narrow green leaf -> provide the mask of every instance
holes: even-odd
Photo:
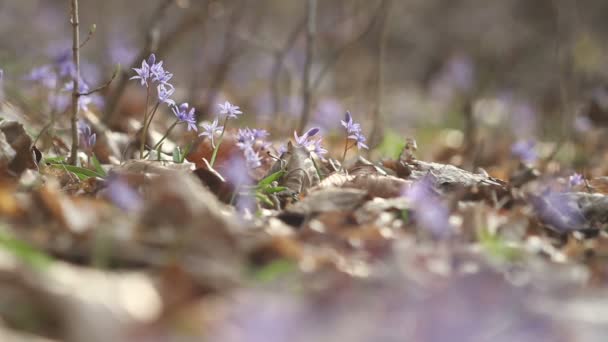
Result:
[[[256,192],[255,195],[257,199],[265,204],[270,205],[268,206],[273,206],[274,204],[269,198],[269,197],[263,194]]]
[[[94,171],[84,168],[71,165],[63,164],[49,164],[54,167],[66,169],[66,170],[75,174],[79,179],[84,180],[85,180],[91,177],[99,177],[103,178],[103,177]]]
[[[176,146],[173,151],[172,158],[174,163],[180,163],[181,157],[181,152],[179,146]]]
[[[267,187],[262,190],[265,194],[271,194],[276,193],[287,190],[289,188],[282,186],[278,186],[276,187]]]
[[[44,253],[36,249],[25,242],[14,237],[5,232],[0,231],[0,247],[10,252],[16,257],[31,266],[40,270],[48,266],[52,260],[51,258]]]
[[[258,281],[266,283],[269,282],[274,281],[285,275],[295,271],[297,269],[297,265],[292,261],[283,259],[273,261],[259,269],[255,270],[253,274],[253,278]]]
[[[185,160],[187,155],[188,155],[193,145],[194,144],[190,143],[188,144],[187,144],[185,149],[183,151],[181,155],[181,157],[179,163],[184,163]]]
[[[95,168],[97,173],[104,178],[107,177],[107,173],[102,166],[95,154],[93,154],[91,160]]]
[[[258,184],[258,188],[262,188],[271,184],[272,182],[277,181],[285,174],[285,170],[281,170],[279,171],[274,173],[259,181]]]

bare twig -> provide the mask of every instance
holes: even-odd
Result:
[[[307,18],[303,18],[289,35],[282,49],[275,53],[273,67],[271,73],[271,80],[270,85],[272,97],[272,110],[271,112],[274,117],[272,130],[275,131],[278,129],[279,121],[276,117],[279,115],[280,101],[281,97],[280,96],[280,77],[283,69],[285,58],[288,53],[295,44],[295,42],[306,26]]]
[[[300,122],[297,128],[300,132],[304,130],[309,120],[312,95],[310,80],[311,80],[311,71],[314,58],[314,50],[316,30],[316,22],[317,0],[307,0],[307,19],[306,42],[306,50],[302,84],[302,106],[300,116]]]
[[[350,40],[345,43],[334,51],[332,55],[327,58],[316,77],[312,82],[311,87],[313,91],[317,89],[320,85],[327,73],[335,63],[337,63],[344,53],[346,52],[373,31],[374,26],[381,15],[382,14],[383,6],[381,3],[377,8],[374,15],[372,17],[365,28],[357,35]]]
[[[385,0],[382,5],[384,9],[381,22],[381,26],[379,34],[378,45],[378,51],[376,77],[376,96],[375,107],[372,113],[372,129],[369,136],[370,147],[372,147],[379,143],[378,141],[381,127],[383,124],[382,120],[383,104],[382,97],[384,90],[383,86],[384,80],[384,63],[391,16],[392,0]]]
[[[228,20],[229,24],[225,31],[223,41],[224,43],[221,58],[222,63],[217,67],[212,75],[207,96],[204,103],[205,107],[197,117],[197,122],[201,120],[203,116],[209,113],[211,108],[215,103],[220,89],[226,80],[232,67],[234,62],[240,55],[235,47],[235,41],[237,29],[246,12],[246,6],[244,6],[243,1],[239,1],[235,6]]]
[[[105,83],[89,91],[80,93],[80,96],[88,96],[101,91],[106,88],[111,84],[118,74],[121,66],[117,66],[114,71],[110,79]]]
[[[89,41],[95,33],[96,29],[96,25],[94,23],[90,28],[86,38],[85,39],[80,45],[79,48],[83,48]]]
[[[78,0],[71,0],[71,18],[73,45],[72,43],[73,60],[75,71],[73,78],[72,105],[71,125],[72,145],[70,154],[69,163],[73,165],[77,165],[78,139],[78,130],[77,126],[79,110],[80,86],[80,59],[79,50],[80,46]]]

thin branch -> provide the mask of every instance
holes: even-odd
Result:
[[[207,115],[210,111],[210,108],[215,104],[220,89],[226,80],[233,65],[233,63],[240,55],[239,51],[235,47],[235,40],[237,29],[246,12],[246,6],[244,6],[243,1],[240,1],[233,10],[228,21],[229,25],[224,33],[222,54],[220,60],[223,62],[215,68],[215,72],[212,75],[207,96],[204,103],[204,109],[197,116],[197,123],[202,119],[203,115]]]
[[[311,88],[313,90],[317,90],[326,75],[333,65],[338,62],[342,55],[373,31],[375,25],[382,13],[383,7],[381,3],[376,10],[374,15],[370,20],[368,24],[358,35],[335,50],[333,54],[326,60],[321,69],[312,83]]]
[[[79,102],[80,94],[79,90],[80,86],[80,59],[79,50],[80,46],[79,25],[79,15],[78,0],[71,0],[71,18],[73,42],[72,41],[73,62],[75,70],[73,77],[72,104],[71,126],[72,144],[69,161],[73,165],[77,165],[78,139],[78,130],[77,126],[79,110]]]
[[[80,93],[80,96],[88,96],[101,91],[109,86],[117,76],[119,72],[121,66],[117,66],[114,71],[110,79],[105,83],[87,92],[84,92]]]
[[[274,63],[271,74],[271,81],[270,85],[272,97],[272,110],[271,112],[274,117],[272,130],[275,131],[279,128],[279,120],[276,119],[279,114],[280,100],[280,77],[284,66],[285,58],[294,45],[301,33],[306,28],[307,20],[305,16],[289,35],[282,49],[275,54],[274,59]]]
[[[382,97],[384,90],[385,59],[387,42],[391,16],[393,0],[384,0],[382,5],[383,7],[383,12],[378,42],[378,51],[376,74],[377,72],[376,96],[375,107],[372,113],[372,129],[369,136],[370,150],[378,143],[381,127],[383,123],[382,119],[383,105]]]
[[[304,130],[309,120],[312,95],[310,82],[312,65],[314,60],[314,50],[316,30],[316,22],[317,0],[307,0],[307,19],[306,42],[306,48],[305,61],[302,79],[302,107],[300,115],[300,122],[297,129],[300,132]]]
[[[96,29],[96,25],[94,23],[90,28],[86,38],[85,39],[80,45],[79,48],[83,48],[89,41],[93,36],[95,33]]]

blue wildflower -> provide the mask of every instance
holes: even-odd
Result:
[[[157,94],[159,102],[167,104],[169,106],[174,106],[176,105],[175,101],[170,98],[173,94],[175,92],[175,88],[172,85],[168,84],[159,84],[157,87]]]
[[[196,121],[195,114],[195,107],[189,109],[189,103],[183,103],[179,106],[173,106],[172,110],[174,114],[179,120],[181,122],[185,122],[188,126],[188,131],[193,130],[197,131]]]
[[[345,115],[345,120],[341,121],[342,126],[346,129],[348,139],[355,140],[357,148],[359,149],[363,148],[368,149],[368,147],[365,143],[366,139],[361,130],[360,124],[354,121],[351,114],[347,111]]]
[[[111,175],[108,179],[107,183],[106,194],[110,201],[119,208],[127,212],[138,211],[143,207],[143,202],[139,193],[130,186],[126,181],[115,175]]]
[[[531,140],[521,140],[512,145],[511,150],[512,154],[517,157],[524,162],[528,163],[532,163],[536,161],[538,157],[537,153],[535,149],[535,142]]]
[[[573,187],[578,186],[584,183],[584,178],[581,174],[577,173],[575,173],[569,176],[569,183],[570,187]]]
[[[217,119],[216,117],[212,123],[204,123],[202,124],[203,128],[203,132],[198,135],[201,136],[206,136],[210,138],[213,147],[214,145],[215,147],[214,140],[214,134],[217,133],[221,133],[223,130],[223,126],[219,126],[218,117]]]
[[[237,118],[237,116],[242,114],[242,111],[241,111],[239,106],[232,105],[230,102],[226,101],[225,102],[224,104],[219,104],[220,110],[220,114],[223,115],[227,115],[227,118]]]
[[[92,132],[91,128],[87,123],[82,120],[81,119],[78,123],[79,142],[82,149],[86,151],[91,151],[96,142],[96,134]]]

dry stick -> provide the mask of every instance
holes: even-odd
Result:
[[[282,49],[278,51],[274,54],[274,62],[271,74],[270,90],[272,95],[272,108],[271,112],[273,116],[271,131],[276,133],[279,129],[280,125],[278,118],[280,105],[280,78],[284,65],[285,57],[295,44],[297,39],[306,26],[307,18],[304,18],[294,29],[289,35]]]
[[[384,79],[384,64],[391,14],[392,0],[385,0],[382,4],[384,8],[383,13],[378,41],[379,45],[378,47],[379,51],[377,61],[377,70],[376,101],[374,110],[372,114],[372,129],[369,136],[370,145],[370,149],[378,143],[379,136],[382,122],[381,117],[382,117],[383,105],[382,97],[384,89],[383,87]]]
[[[77,165],[78,139],[78,131],[77,124],[79,111],[80,85],[80,61],[79,50],[80,46],[79,25],[78,0],[71,0],[71,18],[73,41],[72,49],[73,55],[73,60],[75,71],[73,78],[72,105],[71,127],[72,145],[70,154],[69,163],[73,165]]]
[[[341,46],[326,60],[317,76],[312,83],[311,88],[313,91],[317,89],[328,72],[333,65],[338,62],[342,55],[361,40],[367,36],[373,29],[382,12],[382,4],[376,9],[375,13],[364,30],[363,30],[356,36],[351,40],[347,42]]]
[[[210,82],[208,95],[205,100],[205,106],[201,113],[202,115],[197,115],[197,123],[201,120],[202,116],[209,113],[212,105],[215,104],[220,89],[226,80],[235,60],[240,55],[235,48],[234,41],[236,29],[244,16],[246,6],[245,8],[241,2],[232,13],[228,21],[230,23],[224,34],[224,43],[221,58],[222,62],[215,70]]]
[[[302,132],[305,128],[309,120],[312,96],[311,81],[311,71],[314,58],[314,51],[316,28],[316,22],[317,0],[307,0],[307,19],[306,42],[305,65],[304,63],[302,86],[302,107],[300,115],[300,122],[297,128],[298,131]]]
[[[566,49],[562,47],[562,43],[560,39],[562,34],[561,24],[560,26],[562,12],[560,5],[557,1],[552,1],[553,6],[555,25],[555,58],[558,69],[560,94],[560,103],[562,119],[562,137],[550,153],[542,162],[542,168],[545,168],[555,157],[565,142],[571,140],[571,131],[570,127],[572,120],[572,114],[569,102],[568,90],[566,84],[565,66],[568,61]]]

